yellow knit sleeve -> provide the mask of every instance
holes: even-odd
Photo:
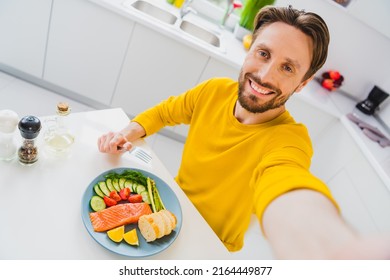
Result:
[[[262,217],[267,206],[276,198],[290,191],[298,189],[309,189],[320,192],[328,198],[338,208],[337,202],[334,199],[328,187],[319,179],[306,170],[296,167],[297,168],[283,166],[269,167],[264,173],[258,183],[254,193],[255,203],[255,212],[262,226]]]
[[[311,161],[311,145],[307,145],[309,138],[306,142],[296,136],[289,141],[287,145],[281,147],[277,140],[272,143],[280,147],[273,149],[263,157],[261,162],[256,169],[251,181],[251,185],[254,192],[254,209],[262,228],[262,219],[264,211],[271,202],[278,197],[290,191],[298,189],[309,189],[320,192],[324,195],[339,209],[338,205],[332,195],[330,190],[323,181],[312,174],[309,169]],[[293,135],[281,135],[282,138],[289,137],[293,137]],[[298,134],[302,137],[302,132]]]
[[[178,96],[172,96],[153,107],[136,116],[132,121],[139,123],[146,130],[146,136],[148,136],[155,133],[165,126],[172,126],[180,124],[190,124],[193,111],[200,94],[203,92],[203,89],[209,81],[206,81]]]

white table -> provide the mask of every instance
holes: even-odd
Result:
[[[109,131],[116,131],[124,127],[129,120],[125,113],[120,109],[110,109],[81,113],[74,113],[68,116],[69,125],[72,129],[76,137],[71,156],[66,159],[57,159],[47,156],[43,151],[42,132],[38,138],[39,152],[40,158],[33,166],[24,166],[19,163],[17,158],[10,162],[0,162],[0,220],[1,224],[0,235],[0,259],[123,259],[127,258],[107,250],[95,241],[88,233],[81,218],[81,203],[82,197],[89,183],[100,174],[110,169],[118,167],[129,167],[143,169],[153,173],[168,183],[180,201],[183,217],[181,230],[177,238],[170,247],[163,251],[145,259],[231,259],[232,255],[228,252],[209,226],[176,183],[162,163],[152,151],[154,158],[150,166],[145,164],[129,155],[116,156],[100,153],[97,149],[97,140],[100,135]],[[150,150],[149,146],[143,141],[139,141],[138,145]]]

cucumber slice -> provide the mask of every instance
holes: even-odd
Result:
[[[106,205],[102,197],[98,196],[92,196],[91,200],[90,201],[90,205],[92,209],[92,210],[96,212],[102,210],[106,208]]]
[[[125,184],[126,180],[125,178],[120,178],[119,181],[119,185],[120,189],[124,189],[125,188]]]
[[[98,196],[103,197],[105,196],[103,192],[101,190],[98,184],[95,184],[94,187],[93,186],[95,192]]]
[[[142,185],[138,184],[136,188],[136,193],[141,194],[141,192],[146,191],[146,187]]]
[[[109,191],[105,182],[106,181],[101,181],[99,182],[98,183],[99,187],[101,191],[102,191],[105,196],[109,196],[110,191]]]
[[[134,186],[137,184],[135,183],[134,182],[130,180],[126,180],[125,186],[130,189],[130,190],[132,193],[136,193],[135,189],[134,191]]]
[[[144,202],[148,204],[152,203],[150,201],[150,199],[148,191],[145,190],[141,192],[140,195],[141,195]]]
[[[112,179],[112,184],[116,191],[119,192],[120,190],[119,183],[119,179],[115,178]]]
[[[127,179],[125,182],[124,186],[130,189],[131,192],[133,192],[132,188],[133,182],[131,180]]]
[[[131,185],[131,190],[133,193],[137,193],[137,189],[138,183],[133,182],[132,187]]]
[[[110,192],[115,191],[116,191],[116,190],[113,185],[112,183],[112,179],[111,178],[107,178],[105,182],[106,182],[107,187]]]

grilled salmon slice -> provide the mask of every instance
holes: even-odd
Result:
[[[95,232],[99,232],[106,231],[122,225],[125,225],[138,222],[140,216],[152,213],[150,206],[146,203],[127,203],[123,204],[119,204],[102,210],[97,212],[90,212],[90,219]]]

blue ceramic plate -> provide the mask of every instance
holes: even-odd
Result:
[[[111,251],[121,255],[135,258],[139,258],[154,255],[164,250],[170,246],[178,236],[182,223],[182,213],[180,204],[176,196],[169,186],[160,178],[149,172],[143,170],[131,168],[116,168],[102,173],[91,182],[85,192],[82,199],[82,219],[85,226],[90,235],[101,245],[105,248]],[[141,234],[136,224],[125,225],[125,232],[137,227],[137,232],[139,240],[139,246],[131,246],[124,241],[117,243],[109,239],[106,232],[95,232],[90,221],[89,214],[92,210],[90,207],[90,199],[95,194],[93,187],[97,182],[105,180],[105,175],[111,172],[115,172],[120,174],[125,170],[129,170],[129,169],[140,172],[146,176],[154,180],[165,207],[175,215],[177,219],[177,224],[175,229],[168,235],[149,243],[147,243]]]

